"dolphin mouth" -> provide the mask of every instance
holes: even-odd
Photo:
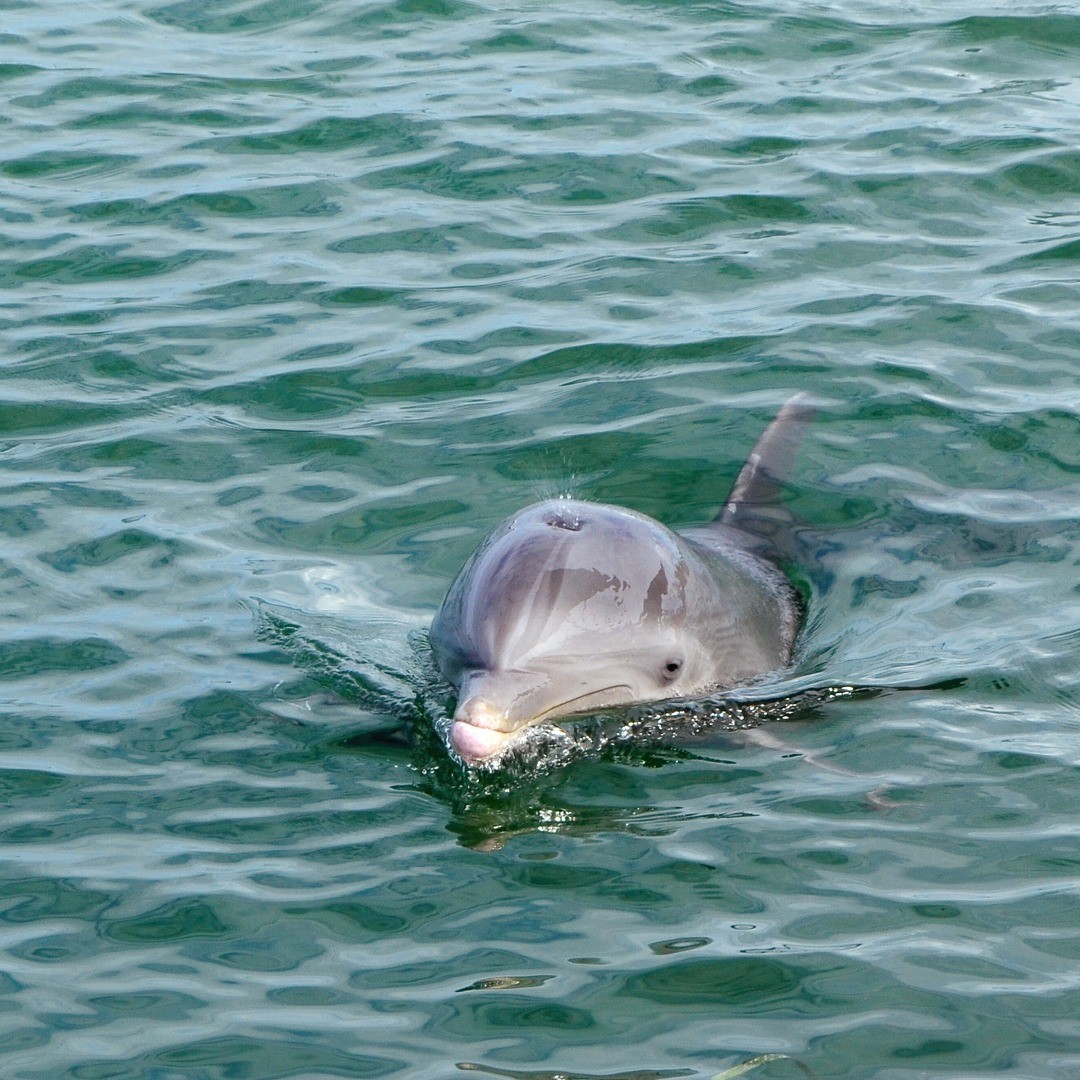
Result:
[[[499,755],[516,732],[508,733],[474,724],[463,720],[454,720],[450,730],[450,743],[457,754],[467,763],[474,763],[486,760]]]
[[[557,704],[535,715],[521,726],[530,726],[543,721],[551,715],[568,715],[586,710],[595,704],[599,707],[607,707],[635,700],[632,688],[626,684],[615,684],[610,686],[586,693]],[[607,696],[619,691],[625,692],[626,702],[611,699]],[[602,699],[603,706],[599,705]]]
[[[465,710],[459,709],[450,729],[450,743],[454,750],[466,763],[473,764],[498,758],[523,732],[546,722],[554,716],[563,716],[585,711],[593,705],[606,707],[622,703],[610,696],[618,691],[624,694],[626,703],[634,700],[632,688],[625,684],[614,684],[555,704],[523,721],[515,727],[506,730],[509,720],[506,714],[483,701],[471,700],[467,711],[468,718],[460,714]]]

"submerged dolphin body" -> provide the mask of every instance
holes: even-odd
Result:
[[[472,555],[454,581],[432,625],[430,640],[439,669],[460,694],[449,735],[452,748],[468,764],[498,760],[523,729],[566,715],[616,705],[692,696],[737,685],[788,664],[803,609],[789,581],[771,560],[786,553],[791,520],[775,500],[813,410],[798,397],[785,406],[755,445],[718,517],[708,525],[677,533],[646,516],[624,508],[558,498],[531,505],[500,524]]]

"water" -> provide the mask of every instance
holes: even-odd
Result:
[[[0,591],[0,1075],[12,1078],[555,1077],[709,1077],[764,1054],[751,1076],[820,1078],[1067,1077],[1080,1071],[1078,591],[1080,16],[1073,5],[729,3],[137,0],[51,4],[27,0],[4,9],[0,125]],[[528,501],[562,491],[632,506],[677,527],[711,518],[763,424],[801,388],[823,402],[792,487],[790,504],[818,540],[811,609],[796,665],[775,693],[851,684],[885,687],[763,726],[764,742],[718,733],[685,744],[613,749],[544,773],[464,777],[421,724],[410,745],[394,739],[402,714],[436,719],[451,699],[428,678],[421,635],[452,575],[487,528]]]

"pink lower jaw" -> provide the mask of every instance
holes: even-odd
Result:
[[[507,737],[506,733],[457,720],[453,723],[450,733],[450,741],[457,754],[467,761],[473,762],[483,760],[497,753],[505,743]]]

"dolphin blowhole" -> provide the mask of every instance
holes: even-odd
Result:
[[[553,528],[574,532],[580,531],[587,522],[579,516],[573,516],[563,513],[554,513],[549,516],[546,523]]]

